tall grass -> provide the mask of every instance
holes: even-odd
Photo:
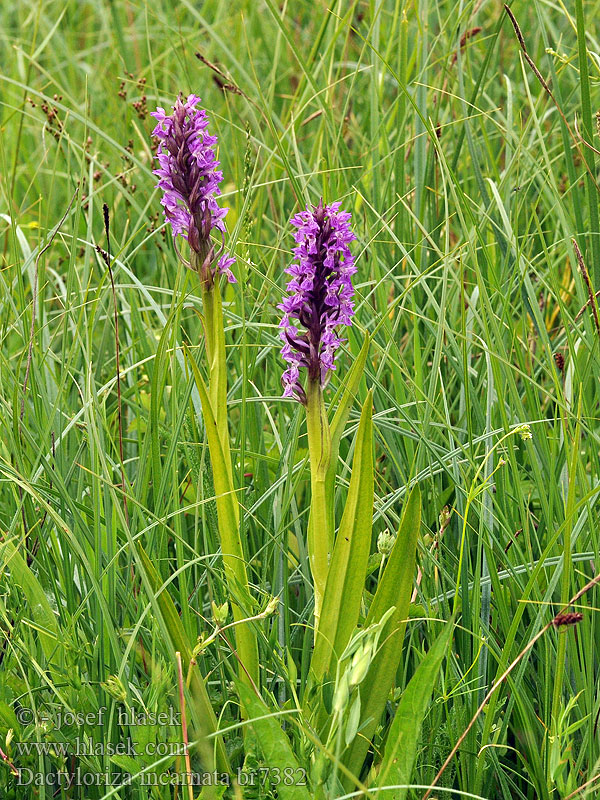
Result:
[[[118,724],[118,710],[178,708],[179,684],[165,595],[173,602],[189,649],[214,632],[213,608],[229,600],[219,550],[212,472],[197,390],[181,351],[184,342],[200,364],[204,346],[199,285],[178,260],[158,209],[149,109],[171,105],[177,92],[200,94],[219,138],[229,239],[235,247],[239,285],[224,292],[232,454],[265,696],[279,704],[292,751],[314,771],[328,774],[336,757],[316,747],[314,731],[294,712],[308,682],[313,600],[305,538],[310,487],[306,433],[300,404],[281,399],[278,312],[291,241],[288,220],[299,204],[342,198],[358,235],[357,316],[327,397],[332,402],[369,332],[371,351],[339,455],[338,520],[347,488],[359,406],[373,389],[376,474],[372,570],[367,589],[373,593],[378,575],[377,536],[397,529],[410,486],[418,482],[423,500],[416,591],[405,636],[403,666],[374,746],[381,749],[400,693],[454,610],[457,626],[419,738],[409,797],[422,797],[488,691],[528,643],[596,572],[599,554],[600,431],[599,416],[600,337],[589,296],[600,289],[597,155],[598,3],[512,2],[511,7],[539,81],[500,2],[424,0],[173,2],[38,0],[5,5],[0,12],[0,430],[0,654],[0,785],[5,798],[167,798],[171,788],[50,787],[17,787],[10,764],[49,774],[58,768],[99,772],[153,770],[158,757],[17,755],[14,742],[73,741],[84,734],[97,743],[181,741],[179,727]],[[598,734],[598,588],[594,587],[576,602],[579,624],[548,630],[502,682],[438,781],[437,795],[508,799],[595,797],[600,757]],[[259,767],[266,759],[240,716],[233,635],[223,634],[196,650],[233,769]],[[45,718],[69,710],[95,712],[109,708],[102,725],[61,726],[23,719],[23,707]],[[110,206],[113,281],[96,245],[106,249],[102,204]],[[505,435],[524,422],[531,426],[532,439]],[[334,782],[321,786],[321,797],[339,797],[343,791]],[[243,797],[275,797],[272,789],[245,788]],[[579,245],[590,281],[579,268],[573,245]],[[119,365],[115,345],[115,299],[119,325]],[[276,615],[266,609],[272,595],[280,599]],[[136,543],[143,545],[153,569],[140,559]],[[117,365],[122,409],[120,437]]]

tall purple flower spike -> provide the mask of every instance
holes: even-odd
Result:
[[[220,193],[219,185],[223,177],[213,149],[217,142],[217,137],[206,133],[209,122],[205,109],[196,108],[201,99],[191,93],[185,102],[179,96],[169,115],[160,106],[151,115],[159,121],[152,133],[159,139],[157,154],[159,168],[152,171],[160,178],[157,187],[163,190],[162,204],[165,216],[171,225],[174,238],[181,234],[187,240],[191,248],[200,258],[196,259],[200,269],[210,267],[210,279],[214,277],[213,263],[217,261],[217,268],[233,283],[237,282],[230,268],[236,259],[223,253],[225,226],[223,221],[229,209],[219,207],[216,198]],[[216,230],[221,234],[222,245],[216,255],[210,237],[211,230]]]
[[[284,313],[280,325],[280,337],[284,343],[280,353],[289,365],[282,377],[285,397],[293,397],[306,404],[306,394],[300,382],[300,367],[307,367],[309,380],[318,381],[325,386],[335,365],[336,352],[343,341],[338,335],[338,326],[351,324],[354,313],[352,275],[357,271],[348,245],[356,238],[349,226],[351,214],[340,210],[339,201],[323,207],[322,198],[317,207],[308,207],[292,218],[291,223],[296,229],[294,236],[297,246],[293,249],[294,261],[286,271],[291,277],[287,285],[288,295],[278,307]]]

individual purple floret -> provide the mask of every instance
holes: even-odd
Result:
[[[280,337],[284,343],[281,353],[289,365],[282,377],[285,397],[295,397],[302,403],[306,403],[306,395],[299,379],[301,366],[308,369],[309,380],[319,381],[322,387],[327,384],[330,371],[335,370],[335,355],[342,341],[337,332],[340,325],[350,325],[354,311],[353,299],[354,293],[351,276],[357,271],[348,245],[356,238],[349,226],[351,214],[339,210],[340,202],[324,206],[321,198],[318,207],[308,207],[292,218],[291,223],[296,229],[294,236],[297,245],[293,251],[296,260],[285,270],[291,277],[287,285],[288,295],[278,307],[284,313],[280,325]]]
[[[158,186],[164,193],[161,200],[166,218],[171,225],[174,237],[181,235],[186,238],[191,248],[200,258],[196,259],[199,269],[211,267],[210,278],[214,276],[213,263],[217,260],[217,267],[232,283],[236,282],[230,268],[235,259],[223,253],[223,243],[216,255],[209,236],[212,230],[218,230],[224,243],[225,224],[223,220],[229,209],[219,207],[215,198],[220,194],[219,185],[223,177],[214,153],[217,137],[206,133],[209,122],[205,109],[196,108],[201,99],[191,93],[185,102],[179,96],[169,115],[160,106],[152,115],[159,121],[152,133],[159,139],[157,154],[159,166],[154,172],[159,178]]]

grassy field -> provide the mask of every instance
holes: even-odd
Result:
[[[268,779],[224,791],[227,798],[423,798],[435,778],[431,797],[542,800],[595,797],[600,783],[598,586],[592,586],[567,605],[596,575],[600,544],[600,325],[594,292],[600,289],[600,234],[597,156],[600,149],[598,1],[513,0],[511,18],[497,0],[282,0],[19,0],[0,9],[0,794],[2,798],[143,799],[218,797],[220,788],[146,786],[140,776],[125,788],[76,775],[154,774],[181,766],[182,756],[165,752],[182,738],[181,719],[156,721],[150,714],[180,712],[183,682],[190,724],[203,714],[192,677],[202,675],[223,736],[209,736],[192,752],[192,765],[206,765],[220,746],[241,783],[263,770]],[[420,486],[422,507],[412,601],[395,683],[362,773],[348,786],[338,764],[352,721],[329,748],[304,709],[313,637],[313,588],[305,540],[311,489],[304,408],[281,395],[279,311],[293,244],[289,218],[322,196],[352,212],[355,233],[357,312],[325,399],[333,410],[367,333],[371,340],[365,369],[340,447],[335,498],[338,523],[347,493],[360,408],[372,389],[375,492],[371,554],[362,603],[363,619],[385,567],[376,544],[382,532],[396,533],[411,485]],[[260,711],[241,713],[232,630],[218,636],[219,606],[231,598],[224,578],[211,465],[199,395],[183,344],[204,372],[203,310],[197,277],[178,261],[155,187],[151,110],[172,107],[179,92],[200,94],[219,144],[228,234],[238,285],[223,285],[231,453],[259,652],[261,697],[271,729],[246,722]],[[379,788],[373,779],[400,697],[451,615],[455,628],[427,703],[406,790]],[[270,774],[287,746],[308,787],[275,785]],[[110,213],[110,271],[97,246],[107,249],[102,206]],[[184,662],[180,678],[175,654],[194,650],[198,666]]]

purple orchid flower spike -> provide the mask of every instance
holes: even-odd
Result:
[[[217,269],[233,283],[237,282],[230,268],[236,259],[224,253],[225,217],[229,209],[219,207],[216,198],[220,193],[219,185],[223,178],[214,150],[218,138],[207,133],[209,121],[205,110],[197,108],[200,98],[190,93],[185,103],[180,95],[177,99],[170,115],[161,107],[151,114],[159,121],[152,133],[159,139],[157,157],[160,167],[153,172],[159,177],[158,188],[163,190],[162,203],[165,215],[172,228],[174,239],[180,234],[187,240],[192,252],[192,266],[198,269],[203,279],[211,284]],[[209,236],[214,229],[220,233],[222,244],[217,253]]]
[[[339,202],[324,206],[321,198],[318,207],[308,207],[292,218],[291,223],[297,230],[293,235],[297,244],[293,251],[295,258],[293,264],[285,270],[291,277],[287,285],[288,295],[278,307],[284,313],[280,325],[280,337],[284,343],[280,353],[289,365],[282,377],[285,397],[294,397],[306,405],[306,394],[300,382],[300,368],[307,367],[309,381],[318,382],[322,388],[327,384],[331,371],[335,370],[336,353],[343,341],[338,334],[339,325],[351,325],[354,312],[352,275],[357,271],[348,245],[356,238],[349,225],[351,214],[341,211]]]

